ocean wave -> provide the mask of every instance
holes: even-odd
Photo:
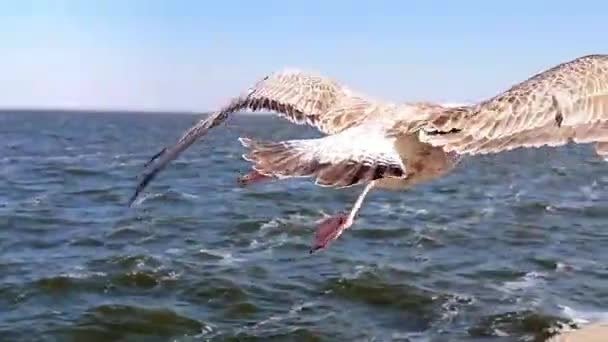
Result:
[[[558,305],[564,316],[565,316],[571,320],[575,323],[581,325],[599,322],[608,321],[608,311],[599,311],[593,310],[575,309],[566,305]]]
[[[503,289],[508,292],[513,292],[517,291],[526,290],[534,287],[541,286],[544,281],[547,274],[542,272],[531,271],[524,274],[523,276],[516,280],[507,281],[503,283]]]
[[[239,132],[219,129],[175,160],[130,209],[126,204],[146,160],[163,145],[173,142],[199,117],[170,115],[73,115],[56,121],[58,115],[37,116],[20,114],[2,124],[8,140],[0,148],[0,254],[0,314],[5,339],[19,341],[41,336],[50,340],[155,340],[189,342],[208,340],[275,340],[432,341],[455,340],[485,341],[542,340],[550,326],[608,319],[605,314],[606,238],[605,163],[592,162],[593,151],[567,147],[565,152],[542,149],[471,158],[442,180],[401,192],[372,191],[353,226],[322,253],[308,254],[317,222],[326,214],[349,209],[361,189],[332,189],[315,186],[309,179],[281,180],[240,188],[234,178],[251,167],[236,156],[244,152],[236,140]],[[262,116],[233,116],[234,123],[270,141],[318,136],[317,132]]]
[[[144,307],[135,305],[113,304],[107,304],[90,308],[80,316],[75,324],[60,329],[59,334],[70,340],[118,340],[138,337],[142,338],[149,337],[156,338],[161,337],[168,338],[187,335],[195,336],[205,329],[205,323],[165,308]]]
[[[485,316],[478,321],[476,325],[472,326],[468,330],[469,337],[476,338],[495,338],[506,337],[505,341],[509,341],[515,338],[520,340],[543,341],[555,334],[555,329],[561,327],[569,322],[561,317],[525,310],[520,311],[507,311]]]
[[[228,250],[213,249],[206,249],[204,248],[199,250],[200,257],[209,260],[220,260],[220,263],[224,265],[233,265],[244,261],[247,259],[240,257],[235,257],[232,252]]]

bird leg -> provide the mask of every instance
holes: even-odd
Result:
[[[373,181],[368,183],[357,199],[349,214],[342,213],[323,219],[318,225],[315,234],[312,246],[310,250],[310,254],[328,247],[330,242],[338,238],[343,232],[345,230],[352,226],[355,217],[359,211],[366,196],[376,183]]]
[[[252,170],[252,171],[243,176],[239,177],[238,179],[238,183],[243,186],[247,186],[261,181],[272,179],[274,177],[264,175],[255,170]]]

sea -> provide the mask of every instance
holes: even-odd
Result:
[[[273,115],[238,114],[193,145],[156,178],[132,207],[127,206],[145,162],[163,147],[172,143],[205,114],[37,111],[0,111],[0,341],[489,341],[543,341],[556,331],[608,319],[608,164],[596,156],[589,145],[570,145],[558,148],[520,149],[495,155],[467,157],[446,177],[402,192],[374,190],[369,195],[354,225],[326,250],[309,255],[315,224],[326,215],[350,209],[362,188],[333,189],[316,186],[310,179],[282,179],[241,187],[236,179],[250,170],[237,137],[245,136],[276,140],[321,136],[314,128],[294,125]]]

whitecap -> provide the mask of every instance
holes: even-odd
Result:
[[[503,284],[504,288],[509,291],[515,291],[527,289],[534,287],[540,282],[545,280],[542,278],[546,277],[546,274],[542,272],[537,272],[533,271],[525,274],[521,279],[512,281],[508,281]]]
[[[462,306],[472,305],[475,301],[475,298],[473,296],[464,294],[450,294],[448,299],[441,305],[442,312],[441,317],[442,320],[450,320],[455,317],[459,314],[458,308]]]
[[[304,302],[302,303],[297,303],[292,305],[287,313],[283,314],[274,314],[266,319],[259,322],[252,327],[254,330],[259,328],[265,325],[272,323],[280,322],[293,317],[297,316],[302,310],[306,308],[313,307],[318,304],[314,302]],[[331,312],[319,316],[317,320],[322,320],[327,316],[332,314]]]
[[[161,276],[161,278],[160,279],[164,281],[173,281],[178,279],[181,274],[181,273],[176,272],[174,271],[170,271],[167,275]]]
[[[260,226],[260,230],[263,231],[270,229],[278,228],[281,220],[274,218],[269,221],[265,223],[264,223]]]
[[[561,272],[569,271],[574,270],[578,270],[573,266],[565,263],[559,262],[557,262],[555,268],[556,271]]]
[[[185,198],[190,199],[197,199],[200,197],[197,195],[184,192],[178,192],[179,195]]]
[[[249,245],[249,251],[254,251],[252,250],[258,251],[261,249],[268,252],[275,248],[280,247],[290,241],[296,241],[299,239],[296,237],[291,237],[285,232],[284,232],[272,237],[264,237],[262,242],[255,239],[252,240]]]
[[[426,333],[422,332],[395,332],[391,334],[391,338],[394,340],[402,340],[414,342],[427,342],[431,341],[430,337]]]
[[[429,210],[427,209],[421,208],[423,209],[418,209],[415,211],[415,215],[418,216],[425,216],[429,214]]]
[[[85,269],[85,268],[81,266],[76,266],[78,267],[74,267],[75,271],[67,272],[63,272],[59,274],[60,277],[64,277],[72,279],[87,279],[93,277],[106,277],[107,273],[99,271],[89,271]]]
[[[177,248],[170,248],[166,250],[165,253],[171,255],[182,255],[183,253],[183,249]]]
[[[201,329],[200,333],[197,334],[192,337],[195,339],[199,339],[205,337],[211,337],[211,336],[217,328],[214,324],[207,321],[205,321]]]
[[[363,273],[371,269],[371,266],[363,264],[359,264],[354,266],[354,270],[350,272],[345,272],[343,273],[341,278],[344,279],[356,279],[360,277]]]
[[[562,311],[564,315],[574,322],[578,324],[586,324],[593,323],[601,321],[608,321],[608,311],[589,311],[577,310],[565,305],[557,305]]]
[[[260,232],[264,234],[268,231],[278,228],[282,225],[297,224],[306,224],[310,221],[310,217],[305,216],[300,214],[291,214],[285,217],[277,217],[273,218],[266,222],[260,225]]]
[[[234,257],[232,253],[230,252],[218,250],[216,250],[204,249],[204,248],[199,250],[200,253],[204,253],[210,255],[220,258],[222,260],[218,263],[225,265],[233,265],[231,264],[242,262],[246,260],[243,258]]]
[[[295,314],[307,308],[314,307],[316,303],[312,302],[305,302],[303,303],[294,305],[291,309],[290,308],[289,314]]]

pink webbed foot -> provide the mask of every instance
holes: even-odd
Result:
[[[346,229],[352,225],[352,221],[349,219],[347,214],[340,214],[323,219],[318,225],[314,237],[312,246],[310,250],[310,254],[328,247],[330,242],[338,238],[342,233]]]
[[[243,186],[247,186],[261,181],[272,179],[272,178],[273,177],[264,175],[254,170],[245,175],[238,178],[238,183]]]

